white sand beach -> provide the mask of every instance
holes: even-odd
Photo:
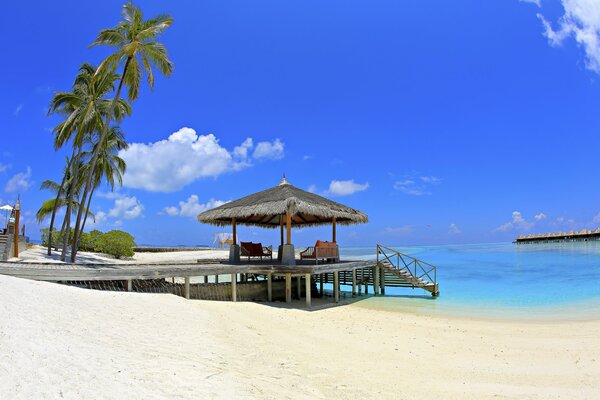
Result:
[[[186,300],[175,295],[99,291],[0,276],[0,398],[23,399],[39,398],[94,399],[136,398],[303,399],[389,398],[394,399],[591,399],[600,397],[600,322],[546,322],[499,321],[423,316],[372,310],[350,305],[310,312],[265,304],[220,302]]]

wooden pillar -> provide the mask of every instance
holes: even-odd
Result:
[[[267,287],[268,297],[268,301],[271,302],[273,301],[272,296],[272,275],[273,274],[269,273],[267,275]]]
[[[292,284],[291,282],[292,278],[291,277],[291,273],[286,273],[285,276],[285,291],[286,303],[291,303],[291,288]]]
[[[306,301],[306,305],[307,307],[311,307],[311,274],[305,274],[305,289],[306,295],[305,293]]]
[[[132,291],[132,280],[130,279],[128,280],[127,281],[127,291],[130,291],[128,292]]]
[[[215,283],[219,283],[219,275],[215,275]]]
[[[354,268],[352,271],[352,297],[355,297],[356,295],[356,271]]]
[[[284,220],[283,216],[284,215],[280,216],[280,243],[282,247],[284,244]]]
[[[380,284],[381,290],[381,294],[384,295],[385,293],[385,272],[384,268],[380,268],[381,273]]]
[[[204,283],[207,284],[208,282],[208,276],[204,276]]]
[[[232,300],[233,302],[237,302],[237,274],[231,274],[231,280],[232,296]]]
[[[301,299],[301,288],[302,278],[303,277],[299,276],[297,278],[297,298],[300,299]]]
[[[184,291],[184,295],[186,299],[190,299],[190,277],[188,276],[185,277]]]
[[[373,271],[374,279],[373,283],[374,295],[379,295],[379,274],[380,276],[379,269],[381,269],[377,266],[375,266],[374,268],[373,266]]]
[[[237,245],[237,231],[236,220],[234,217],[232,220],[232,224],[233,244],[236,245]]]
[[[288,210],[286,213],[286,244],[291,244],[291,212]]]
[[[363,267],[362,273],[363,277],[364,287],[365,295],[369,294],[368,293],[368,280],[365,279],[365,275],[367,275],[367,271],[368,267],[364,268]]]
[[[20,213],[20,201],[18,198],[16,202],[14,212],[15,210],[15,222],[13,235],[14,241],[14,257],[18,257],[19,255],[19,235]]]
[[[321,296],[323,296],[324,288],[324,276],[323,274],[319,274],[319,292]]]
[[[339,296],[340,298],[339,291],[340,287],[339,286],[339,273],[340,272],[336,271],[332,274],[334,274],[334,284],[333,282],[334,290],[334,302],[337,303],[339,302]]]
[[[332,224],[332,242],[337,242],[336,237],[336,219],[337,218],[333,217]]]

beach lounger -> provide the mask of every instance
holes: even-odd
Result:
[[[315,260],[315,264],[318,264],[319,260],[323,260],[328,261],[328,260],[339,261],[339,249],[337,243],[317,240],[315,246],[308,247],[308,248],[300,253],[301,260],[306,259],[310,259]]]
[[[249,262],[251,257],[259,257],[262,261],[263,257],[267,257],[272,260],[272,247],[263,247],[261,243],[244,242],[240,242],[241,257],[242,256],[248,257]]]

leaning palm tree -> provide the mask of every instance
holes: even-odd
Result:
[[[55,136],[54,145],[56,150],[72,139],[73,143],[73,155],[70,159],[71,163],[79,164],[84,141],[95,131],[101,130],[103,125],[103,119],[110,111],[116,120],[121,120],[132,112],[128,102],[122,98],[116,101],[105,99],[107,95],[114,90],[115,85],[118,75],[110,71],[106,71],[98,74],[96,68],[89,64],[83,64],[80,68],[71,92],[59,92],[55,94],[50,104],[49,114],[56,113],[64,116],[65,120],[58,124],[54,130]],[[67,214],[70,225],[70,212],[72,208],[74,191],[72,189],[67,199]],[[57,209],[53,209],[50,225],[50,232],[52,232]],[[65,182],[64,178],[57,194],[57,200],[62,194]],[[79,168],[72,168],[75,174],[73,180],[78,181]],[[48,243],[48,254],[51,254],[51,238]],[[71,169],[72,165],[68,164],[67,169]],[[58,206],[58,200],[53,205]]]
[[[118,152],[128,148],[128,144],[125,140],[123,131],[117,126],[110,128],[104,141],[95,143],[90,151],[84,153],[84,157],[91,157],[98,147],[98,161],[94,173],[94,179],[92,188],[87,200],[86,212],[80,232],[84,231],[88,215],[94,215],[89,212],[91,202],[94,192],[100,185],[103,179],[107,182],[113,192],[116,184],[122,186],[122,177],[126,170],[126,164],[124,160],[118,156]]]
[[[168,53],[165,46],[155,40],[172,24],[173,18],[167,15],[161,15],[144,21],[142,11],[131,3],[127,3],[122,9],[123,20],[114,28],[102,30],[91,46],[106,45],[113,47],[115,51],[104,60],[99,67],[97,73],[105,73],[102,71],[115,71],[119,65],[123,65],[121,76],[113,101],[117,102],[121,95],[121,91],[124,85],[128,87],[128,97],[132,102],[138,97],[142,74],[146,73],[148,84],[152,90],[154,83],[154,67],[166,76],[172,75],[173,65],[168,57]],[[75,262],[79,237],[81,220],[83,209],[79,209],[76,219],[71,260]],[[112,120],[114,116],[109,112],[100,131],[100,142],[104,141]],[[89,174],[84,188],[83,197],[87,197],[94,179],[94,174]],[[90,170],[95,170],[99,154],[95,151],[92,156],[90,163]]]

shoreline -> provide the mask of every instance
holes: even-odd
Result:
[[[8,398],[64,397],[69,398],[162,397],[245,398],[252,399],[304,398],[319,399],[353,397],[361,398],[478,399],[507,398],[552,399],[556,398],[585,399],[600,396],[600,348],[596,345],[600,321],[562,323],[506,321],[492,321],[369,310],[353,304],[312,311],[265,303],[184,300],[174,295],[100,291],[0,276],[0,344],[6,356],[0,359],[0,392]],[[159,381],[161,385],[147,385]]]

